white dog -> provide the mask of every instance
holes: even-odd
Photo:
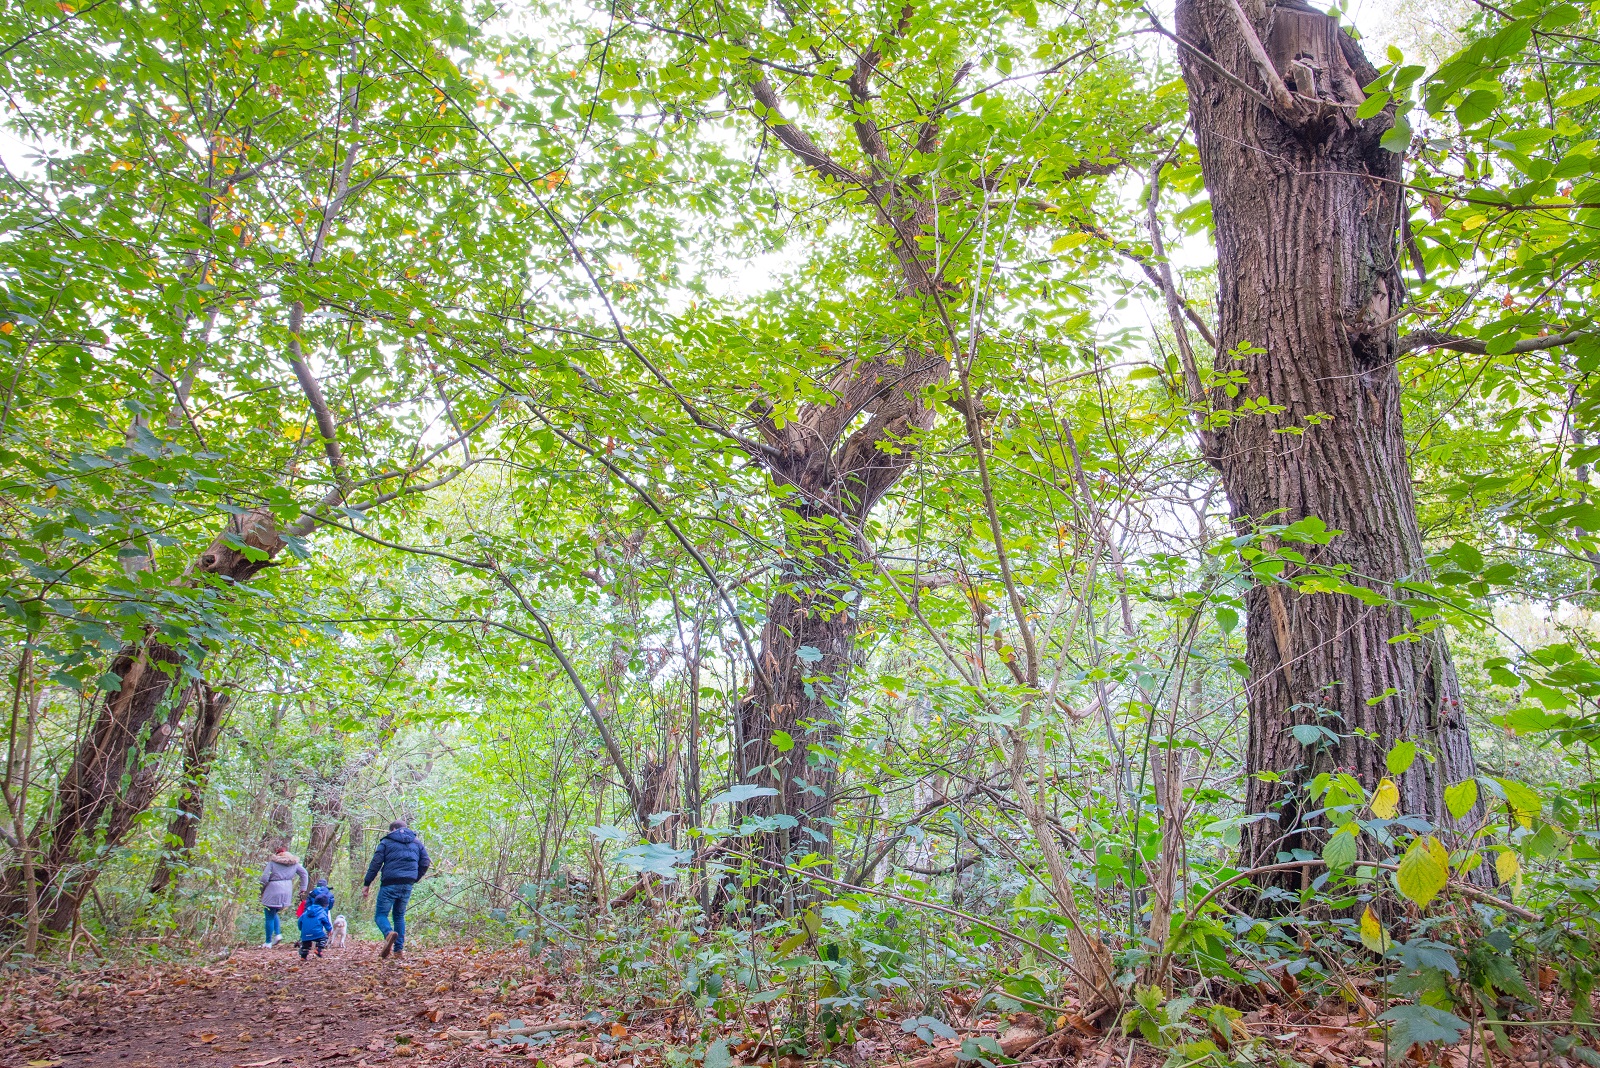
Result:
[[[348,930],[347,918],[343,915],[339,915],[334,919],[331,935],[331,942],[334,948],[342,948],[346,941]]]

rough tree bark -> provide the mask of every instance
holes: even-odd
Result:
[[[205,681],[195,683],[196,712],[185,735],[182,775],[174,814],[169,822],[166,833],[166,847],[159,859],[149,888],[153,894],[164,893],[174,882],[174,876],[185,868],[196,844],[204,809],[204,795],[216,749],[232,698],[226,694],[219,694]]]
[[[1354,112],[1375,72],[1358,45],[1329,18],[1297,4],[1239,0],[1179,0],[1176,26],[1197,146],[1215,221],[1219,295],[1216,370],[1244,374],[1236,397],[1214,388],[1207,399],[1222,415],[1207,443],[1241,532],[1316,516],[1338,534],[1326,545],[1295,543],[1311,565],[1348,568],[1349,579],[1388,597],[1427,574],[1402,426],[1396,321],[1405,302],[1397,241],[1404,214],[1400,156],[1379,145],[1393,111],[1360,121]],[[1442,787],[1476,772],[1454,668],[1441,633],[1418,634],[1412,613],[1395,603],[1368,605],[1347,594],[1297,593],[1290,582],[1261,580],[1248,592],[1248,813],[1276,816],[1250,825],[1242,839],[1244,865],[1266,864],[1293,848],[1319,849],[1322,832],[1301,816],[1302,785],[1321,771],[1350,768],[1370,790],[1383,776],[1385,751],[1403,739],[1415,740],[1428,754],[1397,779],[1403,810],[1449,826]],[[1342,736],[1337,746],[1304,748],[1290,731],[1299,724],[1322,724]],[[1257,397],[1272,407],[1243,411]],[[1306,569],[1288,565],[1286,580]]]

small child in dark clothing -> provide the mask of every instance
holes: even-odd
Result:
[[[316,894],[306,904],[304,912],[299,916],[299,954],[301,959],[305,961],[314,945],[318,958],[322,957],[332,925],[327,908],[318,901]]]

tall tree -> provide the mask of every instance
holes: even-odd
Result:
[[[803,210],[836,212],[860,238],[806,268],[851,280],[848,304],[822,304],[808,291],[775,319],[723,324],[716,341],[747,361],[752,383],[707,382],[720,408],[747,413],[738,444],[767,475],[771,524],[781,539],[746,698],[739,706],[735,731],[739,779],[778,790],[748,802],[747,812],[776,821],[763,847],[773,861],[793,852],[831,851],[837,724],[848,695],[865,588],[875,568],[870,533],[875,508],[918,460],[939,402],[951,396],[953,354],[963,348],[974,288],[1022,245],[1014,232],[1093,201],[1099,178],[1121,167],[1143,133],[1120,65],[1100,51],[1118,33],[1115,21],[1077,15],[1045,25],[1031,7],[997,3],[845,4],[818,15],[829,43],[783,8],[715,11],[695,4],[637,18],[652,31],[667,23],[689,68],[715,74],[736,106],[754,118],[761,146],[754,174],[766,178],[768,146],[779,145],[804,178],[795,207],[822,194]],[[1036,52],[1024,60],[1012,36],[1037,30]],[[687,90],[664,77],[652,88],[681,97]],[[1014,79],[1031,87],[1012,100],[1002,90]],[[1012,64],[1039,61],[1039,70],[1011,77]],[[758,330],[756,345],[737,337]]]
[[[1414,741],[1425,753],[1396,777],[1402,810],[1448,824],[1443,787],[1476,774],[1457,677],[1443,633],[1419,620],[1406,605],[1406,585],[1427,578],[1402,421],[1397,322],[1407,302],[1400,267],[1400,233],[1405,213],[1401,168],[1406,136],[1385,138],[1395,123],[1391,106],[1366,119],[1356,114],[1377,71],[1337,21],[1300,4],[1236,0],[1180,0],[1176,27],[1193,128],[1215,225],[1218,289],[1215,373],[1230,384],[1210,389],[1207,452],[1220,471],[1240,534],[1258,535],[1256,580],[1248,593],[1248,813],[1275,817],[1250,824],[1242,841],[1245,864],[1270,864],[1282,851],[1318,847],[1322,831],[1303,809],[1305,786],[1321,772],[1351,768],[1369,790],[1388,774],[1385,757],[1398,742]],[[1296,580],[1331,569],[1360,592],[1324,592],[1304,588]],[[1296,726],[1329,727],[1339,741],[1305,744]]]

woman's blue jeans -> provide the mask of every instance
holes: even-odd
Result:
[[[279,915],[280,909],[276,907],[264,907],[265,942],[271,944],[281,933],[281,925]]]

